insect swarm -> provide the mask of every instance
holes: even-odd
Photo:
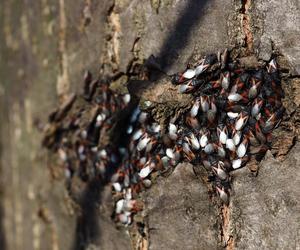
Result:
[[[190,95],[193,101],[189,110],[181,113],[169,121],[163,127],[161,123],[155,120],[151,113],[140,108],[129,94],[118,94],[109,88],[109,83],[104,83],[99,80],[93,80],[90,73],[86,74],[84,80],[84,92],[82,100],[89,108],[85,110],[81,107],[76,107],[74,112],[68,112],[74,101],[62,110],[60,109],[50,115],[50,124],[44,139],[44,145],[58,153],[66,174],[66,179],[69,184],[73,178],[80,178],[84,183],[95,179],[104,185],[111,184],[115,204],[113,215],[114,220],[127,225],[131,224],[135,214],[143,209],[143,203],[137,198],[140,191],[151,186],[153,173],[159,174],[175,167],[179,162],[189,162],[196,167],[204,167],[209,174],[209,180],[215,192],[226,205],[230,200],[230,172],[245,166],[248,161],[253,159],[260,160],[271,146],[271,132],[280,124],[284,111],[281,100],[283,96],[277,63],[274,58],[264,67],[249,69],[241,66],[238,61],[231,59],[227,50],[222,53],[207,55],[192,66],[190,65],[184,71],[171,76],[172,83],[182,95]],[[155,106],[155,103],[147,102],[147,106]],[[122,123],[117,122],[122,119]]]

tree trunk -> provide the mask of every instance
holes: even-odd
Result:
[[[299,153],[300,83],[300,6],[297,0],[256,1],[252,0],[190,0],[186,1],[166,0],[55,0],[27,1],[1,0],[0,5],[0,35],[1,39],[0,62],[0,132],[0,175],[1,179],[0,208],[0,249],[197,249],[300,249],[300,157]],[[83,187],[79,184],[75,187],[83,198],[79,205],[69,197],[64,184],[64,178],[51,154],[41,146],[43,131],[47,123],[48,114],[71,94],[81,92],[84,71],[88,69],[96,75],[114,76],[117,86],[125,86],[136,65],[141,64],[154,54],[163,71],[169,74],[183,70],[191,57],[217,51],[231,47],[248,64],[270,60],[273,52],[277,52],[282,74],[282,82],[286,96],[284,100],[287,118],[274,134],[275,140],[273,148],[260,163],[258,175],[254,177],[247,167],[233,173],[232,194],[229,207],[225,207],[211,201],[205,184],[201,181],[202,173],[195,174],[191,166],[181,163],[169,177],[159,178],[156,184],[142,194],[146,207],[148,233],[146,238],[139,238],[125,228],[117,228],[111,218],[111,200],[109,187],[100,191],[91,184]]]

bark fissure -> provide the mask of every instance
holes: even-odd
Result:
[[[221,241],[226,250],[233,250],[234,248],[234,239],[230,232],[230,219],[231,221],[230,214],[230,203],[228,206],[224,205],[220,208],[220,215],[222,219],[221,230],[220,235],[221,233]]]
[[[242,0],[241,14],[242,16],[242,30],[244,34],[244,40],[246,49],[249,54],[253,52],[253,35],[251,27],[251,18],[249,12],[250,9],[252,4],[251,0]]]

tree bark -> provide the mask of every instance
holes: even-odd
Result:
[[[4,0],[0,2],[0,76],[0,175],[1,179],[0,206],[0,249],[199,249],[300,249],[300,176],[299,139],[300,89],[300,6],[297,0],[256,1],[252,0],[191,0],[187,1],[165,0],[106,0],[98,1],[86,0],[26,1]],[[116,87],[125,86],[136,65],[141,64],[154,54],[163,71],[169,74],[183,70],[190,58],[231,47],[247,63],[269,61],[273,52],[277,52],[285,94],[286,119],[274,134],[274,148],[259,165],[258,176],[253,176],[247,167],[233,173],[233,193],[229,207],[224,207],[210,200],[205,184],[201,180],[203,173],[195,174],[191,166],[182,164],[168,177],[162,178],[151,188],[142,194],[148,221],[148,238],[136,240],[131,230],[128,235],[125,228],[118,229],[111,220],[110,190],[106,188],[99,193],[92,183],[86,187],[76,186],[86,196],[81,204],[76,204],[68,195],[65,187],[63,174],[56,165],[53,155],[40,146],[49,113],[73,93],[80,93],[84,71],[88,69],[96,75],[114,76]],[[96,201],[101,194],[101,202]]]

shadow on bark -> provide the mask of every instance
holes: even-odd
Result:
[[[111,177],[117,168],[115,166],[112,171],[108,174],[102,183],[98,180],[91,181],[80,204],[82,209],[82,215],[77,218],[75,241],[73,246],[73,250],[84,250],[90,244],[98,245],[102,243],[97,241],[99,241],[101,230],[101,226],[99,223],[99,218],[97,210],[98,204],[101,204],[101,193],[104,187],[109,181]],[[161,49],[161,51],[157,57],[161,67],[166,72],[175,62],[180,52],[186,45],[193,29],[196,26],[203,15],[203,10],[208,0],[190,0],[187,4],[181,15],[170,32]]]
[[[209,0],[190,0],[187,5],[181,16],[180,16],[170,32],[168,37],[164,42],[160,52],[157,57],[161,66],[164,71],[167,71],[175,62],[181,51],[186,45],[189,39],[192,34],[191,33],[193,29],[200,21],[204,14],[204,8],[208,1]]]
[[[109,164],[108,169],[103,177],[104,178],[96,177],[88,183],[87,187],[82,196],[82,199],[78,202],[81,208],[82,214],[77,217],[75,239],[72,248],[74,250],[84,250],[89,244],[96,245],[102,244],[99,241],[101,233],[101,222],[99,218],[99,213],[98,208],[102,201],[102,192],[104,188],[110,181],[112,177],[118,169],[120,162]],[[116,115],[118,119],[114,129],[113,128],[112,136],[110,139],[110,143],[113,145],[118,145],[118,147],[127,147],[128,141],[128,136],[123,136],[127,134],[126,131],[127,126],[123,124],[128,124],[130,115],[137,104],[136,100],[132,100],[128,107],[124,110]]]
[[[98,180],[92,180],[88,185],[86,190],[80,203],[82,214],[77,217],[75,239],[72,250],[84,250],[90,244],[95,244],[99,238],[100,234],[100,229],[99,218],[98,214],[97,209],[98,204],[101,203],[101,193],[103,188],[103,184]]]
[[[168,36],[165,40],[160,50],[160,53],[154,57],[152,55],[146,60],[145,65],[150,71],[150,79],[152,84],[158,83],[175,63],[184,47],[187,46],[188,41],[196,25],[198,25],[205,13],[204,9],[209,0],[190,0],[187,4],[185,9],[180,13],[182,13],[174,25]],[[152,85],[147,81],[134,80],[132,81],[130,80],[127,86],[130,94],[137,96]]]

